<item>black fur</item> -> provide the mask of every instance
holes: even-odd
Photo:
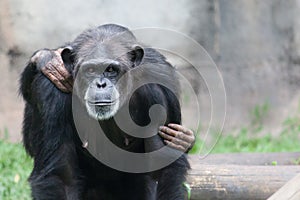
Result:
[[[121,172],[110,168],[104,165],[91,156],[89,152],[83,147],[74,125],[72,113],[72,96],[62,92],[54,86],[52,82],[45,77],[39,69],[41,64],[30,61],[22,73],[20,83],[20,91],[26,102],[23,127],[23,140],[26,151],[34,158],[34,168],[29,179],[31,186],[33,199],[38,200],[51,199],[55,200],[74,199],[85,199],[89,200],[98,199],[112,200],[119,199],[141,200],[146,199],[173,200],[184,199],[184,189],[182,185],[189,165],[185,155],[183,155],[169,166],[155,172],[143,173],[138,174]],[[150,84],[140,88],[130,100],[130,109],[133,120],[140,125],[145,125],[149,123],[148,109],[155,103],[161,103],[167,110],[167,123],[181,123],[180,105],[175,95],[165,87],[155,84]],[[97,41],[103,40],[124,31],[131,36],[133,36],[129,30],[120,26],[110,24],[86,31],[77,37],[74,42],[69,44],[74,49],[71,62],[65,62],[66,68],[76,76],[76,70],[73,70],[75,65],[80,59],[89,55],[89,49],[81,49],[82,45],[92,40]],[[143,63],[151,63],[158,67],[147,74],[153,76],[170,71],[172,67],[161,54],[150,48],[146,48]],[[138,145],[129,151],[143,152],[155,150],[163,145],[161,138],[156,135],[149,140],[136,139]],[[118,135],[123,134],[116,126],[113,119],[100,122],[103,129],[109,132],[110,139],[118,145]],[[41,63],[45,63],[50,60],[52,56],[44,56]]]

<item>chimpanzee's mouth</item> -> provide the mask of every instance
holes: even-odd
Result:
[[[115,104],[117,100],[109,100],[105,101],[88,101],[88,104],[92,106],[107,106],[114,105]]]

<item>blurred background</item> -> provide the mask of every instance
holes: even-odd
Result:
[[[224,80],[227,96],[227,116],[224,130],[231,130],[251,124],[258,116],[261,123],[275,134],[285,119],[299,111],[300,59],[300,0],[233,0],[229,1],[223,0],[179,0],[175,1],[169,0],[153,1],[91,0],[84,2],[77,0],[53,1],[15,0],[0,0],[0,56],[1,64],[0,71],[1,75],[0,88],[1,92],[0,107],[0,131],[9,133],[10,140],[19,142],[24,103],[18,94],[18,78],[26,63],[34,51],[43,48],[55,48],[73,39],[85,29],[106,23],[117,23],[131,28],[152,27],[165,28],[181,32],[193,38],[207,50],[221,71]],[[199,82],[191,76],[191,80],[197,86]],[[185,121],[188,127],[190,120],[187,115]],[[178,49],[182,44],[174,42]],[[186,66],[178,66],[186,70]],[[201,87],[197,92],[201,94]]]
[[[32,169],[32,160],[26,154],[20,142],[24,103],[18,92],[18,80],[20,75],[31,55],[37,50],[43,48],[56,48],[72,40],[85,29],[107,23],[116,23],[134,29],[146,27],[164,28],[180,32],[193,38],[204,47],[220,70],[224,81],[227,97],[227,114],[223,134],[219,139],[217,135],[212,135],[207,151],[214,145],[215,140],[220,139],[211,153],[240,152],[265,152],[300,151],[300,90],[300,0],[166,0],[155,1],[145,0],[89,0],[85,1],[77,0],[54,0],[50,1],[42,0],[0,0],[0,92],[0,199],[8,200],[21,199],[31,199],[27,179]],[[183,101],[189,105],[183,107],[183,124],[197,132],[204,132],[209,122],[211,105],[207,88],[204,82],[186,62],[178,62],[170,54],[168,58],[174,62],[180,73],[184,75],[191,84],[200,100],[200,115],[205,117],[200,119],[201,126],[197,128],[197,117],[196,102],[187,96]],[[183,45],[178,41],[174,41],[171,45],[176,48],[197,57],[189,48]],[[196,143],[191,153],[201,153],[202,143],[201,137]],[[300,158],[291,162],[295,164],[300,164]]]

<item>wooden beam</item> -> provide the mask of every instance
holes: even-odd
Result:
[[[299,174],[291,180],[276,192],[275,194],[271,196],[268,200],[299,200],[300,198],[300,174]]]
[[[223,200],[234,200],[249,199],[253,200],[266,199],[274,193],[293,177],[300,172],[300,167],[296,166],[255,166],[221,165],[203,165],[201,168],[193,169],[189,172],[188,178],[188,182],[192,188],[191,197],[192,200],[218,199]]]
[[[192,156],[190,159],[192,168],[189,173],[188,178],[188,182],[190,185],[192,190],[191,195],[192,200],[218,199],[222,200],[237,199],[235,200],[247,199],[252,200],[267,199],[288,181],[299,173],[300,173],[300,166],[294,165],[279,165],[275,166],[271,165],[233,165],[232,163],[239,163],[237,164],[246,163],[265,163],[264,159],[259,159],[259,155],[253,155],[245,156],[245,154],[236,154],[234,159],[225,160],[229,154],[225,154],[223,159],[221,155],[209,155],[212,157],[222,160],[221,164],[208,164],[210,163],[219,162],[212,160],[208,161],[208,160],[199,161],[199,157]],[[276,157],[277,162],[286,161],[290,160],[285,157],[291,155],[289,154],[282,155],[282,157]],[[267,156],[263,154],[262,158],[267,158],[267,161],[272,161]],[[298,159],[299,154],[295,154]],[[277,156],[274,153],[273,156]],[[229,163],[231,164],[223,164],[225,163]]]

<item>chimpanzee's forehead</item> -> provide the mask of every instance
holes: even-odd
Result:
[[[107,41],[105,42],[97,42],[84,44],[80,49],[77,55],[79,59],[87,61],[88,60],[100,59],[104,59],[117,60],[125,56],[129,51],[129,47],[128,49],[125,45],[111,41]]]
[[[102,66],[106,68],[107,66],[112,65],[118,66],[122,64],[119,61],[110,59],[96,58],[98,59],[92,59],[84,61],[81,63],[81,67],[90,66]]]

